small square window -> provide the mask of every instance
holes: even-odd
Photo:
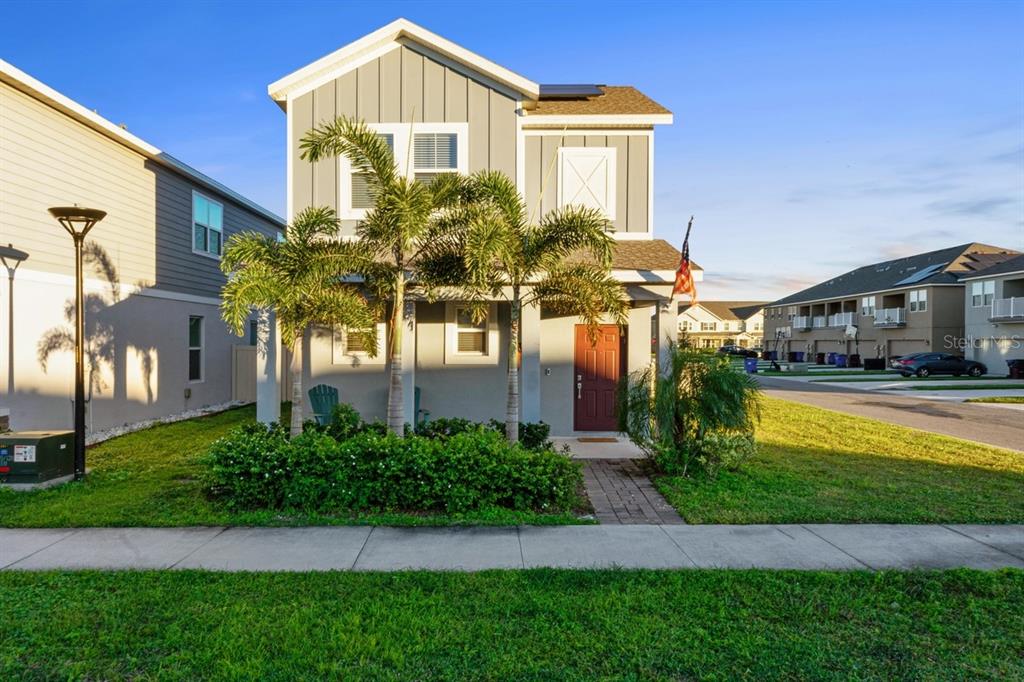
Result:
[[[478,323],[473,320],[472,312],[469,308],[459,307],[456,313],[457,343],[457,352],[461,353],[481,355],[487,353],[487,317],[485,316]]]

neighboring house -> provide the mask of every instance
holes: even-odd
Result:
[[[767,302],[739,301],[699,301],[694,306],[687,303],[680,304],[679,329],[697,348],[719,348],[724,345],[731,344],[747,348],[762,347],[763,342],[764,308]]]
[[[992,374],[1001,374],[1007,371],[1006,361],[1013,359],[1024,359],[1024,254],[982,270],[961,277],[964,287],[965,325],[964,334],[960,344],[962,353],[968,358],[984,363]]]
[[[611,222],[617,242],[612,263],[614,276],[624,283],[632,305],[627,327],[605,326],[593,347],[578,320],[535,308],[524,310],[522,325],[522,420],[549,422],[554,434],[615,429],[614,392],[621,373],[650,365],[652,351],[652,317],[660,330],[658,346],[663,352],[676,337],[677,313],[669,295],[681,254],[665,241],[654,238],[654,125],[671,123],[673,114],[631,86],[540,85],[401,18],[268,86],[269,95],[287,114],[288,216],[314,204],[334,207],[342,219],[342,234],[351,236],[371,202],[364,179],[352,173],[348,160],[326,160],[313,165],[300,160],[299,139],[314,125],[344,115],[361,118],[388,139],[405,171],[423,179],[437,172],[499,169],[515,180],[537,218],[559,205],[580,204],[603,210]],[[481,420],[504,417],[508,305],[496,300],[483,324],[472,324],[459,301],[418,302],[408,307],[403,343],[406,422],[415,422],[414,386],[421,391],[420,407],[434,417],[458,416]],[[378,358],[370,358],[344,329],[319,331],[309,341],[307,386],[325,383],[339,387],[341,401],[353,403],[367,418],[385,417],[387,388],[383,333]]]
[[[0,245],[10,244],[29,255],[15,272],[13,311],[8,305],[8,278],[4,278],[0,364],[1,408],[8,410],[12,429],[70,429],[73,415],[74,251],[71,239],[47,211],[48,207],[73,204],[104,210],[108,215],[87,235],[85,260],[87,429],[96,431],[232,400],[233,345],[250,343],[227,332],[218,308],[223,277],[218,266],[223,243],[234,232],[251,229],[278,236],[283,220],[8,64],[0,60]]]
[[[792,352],[813,354],[833,352],[848,354],[859,353],[863,357],[890,357],[925,351],[953,351],[950,339],[964,335],[963,283],[960,279],[1019,255],[1015,251],[977,243],[971,243],[860,267],[770,304],[765,311],[765,349],[778,350],[782,359]]]

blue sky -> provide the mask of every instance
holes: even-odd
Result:
[[[588,82],[635,85],[674,112],[676,124],[656,130],[655,234],[678,244],[688,215],[696,214],[691,254],[707,270],[701,297],[771,299],[864,263],[977,240],[1024,250],[1024,22],[1024,2],[851,3],[812,2],[532,3],[437,2],[53,3],[3,3],[0,16],[5,25],[46,28],[5,32],[0,57],[278,213],[285,212],[284,114],[265,95],[268,83],[402,15],[537,82]]]

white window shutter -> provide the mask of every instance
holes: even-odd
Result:
[[[562,147],[559,152],[558,206],[577,205],[599,210],[610,220],[615,219],[616,177],[616,148],[582,148]]]

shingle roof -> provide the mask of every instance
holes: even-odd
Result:
[[[612,258],[612,269],[619,270],[675,270],[679,266],[681,255],[679,251],[665,240],[659,239],[649,240],[624,240],[616,242]],[[586,262],[591,259],[581,252],[569,258],[570,262]],[[701,270],[700,266],[695,263],[691,263],[692,270]]]
[[[1016,251],[979,243],[969,243],[943,249],[861,267],[776,301],[772,305],[792,304],[893,289],[915,287],[930,284],[954,284],[960,278],[1018,255]],[[924,274],[931,265],[935,272],[914,280],[915,274]]]
[[[592,97],[545,99],[538,101],[534,109],[527,111],[527,120],[534,116],[557,115],[589,115],[670,114],[671,112],[632,86],[618,86],[598,85],[603,95]]]
[[[688,303],[680,304],[680,313],[692,307],[703,307],[722,320],[746,320],[761,311],[769,303],[764,301],[700,301],[694,306]]]
[[[979,277],[987,277],[1024,271],[1024,255],[1020,255],[1001,262],[995,265],[975,271],[973,271],[960,275],[960,279]]]

